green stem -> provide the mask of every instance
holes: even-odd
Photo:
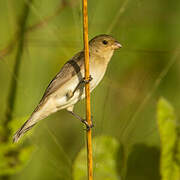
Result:
[[[14,78],[15,76],[17,80],[16,80],[12,77],[11,79],[9,91],[7,102],[7,108],[6,108],[4,124],[5,134],[4,140],[6,141],[11,133],[9,128],[8,127],[9,122],[12,120],[14,108],[15,108],[15,103],[17,92],[17,81],[19,77],[21,61],[22,61],[24,45],[24,40],[27,21],[29,15],[30,9],[29,4],[33,3],[32,2],[32,0],[28,0],[29,2],[24,4],[23,12],[20,18],[19,29],[18,34],[19,40],[17,46],[17,52],[15,58],[15,63],[13,71]]]

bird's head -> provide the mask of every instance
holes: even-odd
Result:
[[[108,54],[113,54],[114,50],[121,48],[122,46],[117,40],[112,37],[113,36],[102,34],[104,35],[99,35],[95,37],[89,41],[90,51],[91,52],[96,53],[100,55],[106,56]]]

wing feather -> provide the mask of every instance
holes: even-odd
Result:
[[[84,64],[84,54],[82,51],[77,54],[70,60],[66,62],[60,71],[53,79],[48,86],[43,96],[43,97],[47,97],[48,96],[54,92],[58,89],[65,83],[69,80],[74,76],[78,74],[82,68],[82,67]]]
[[[80,51],[82,52],[77,53],[74,57],[65,63],[59,72],[52,80],[49,84],[45,91],[45,92],[38,105],[35,109],[33,113],[39,110],[39,109],[46,101],[48,96],[50,95],[60,88],[60,87],[74,76],[77,75],[77,77],[79,73],[84,65],[84,51]],[[79,82],[81,80],[80,78]]]

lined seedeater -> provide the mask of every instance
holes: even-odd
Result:
[[[66,62],[62,68],[59,72],[50,83],[47,88],[40,102],[33,112],[30,117],[22,126],[16,133],[13,138],[13,142],[17,142],[22,135],[29,130],[39,121],[45,118],[51,114],[61,109],[65,109],[86,124],[87,128],[90,128],[87,122],[79,116],[73,112],[74,105],[80,100],[84,98],[85,96],[84,84],[87,83],[84,78],[84,51],[80,51],[82,52],[77,53],[73,58]],[[98,35],[89,41],[90,65],[90,75],[91,75],[89,79],[90,83],[90,91],[92,91],[99,83],[102,79],[106,71],[109,62],[113,54],[115,49],[121,48],[121,44],[112,37],[108,35]]]

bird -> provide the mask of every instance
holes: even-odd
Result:
[[[88,125],[87,121],[82,118],[73,111],[75,104],[82,99],[85,98],[85,87],[84,89],[86,83],[90,83],[90,93],[98,85],[104,76],[108,65],[114,53],[114,50],[121,48],[122,46],[116,39],[109,35],[103,34],[96,36],[89,41],[89,56],[90,74],[89,81],[85,80],[84,75],[84,70],[85,60],[84,49],[73,56],[70,60],[66,62],[56,76],[52,80],[46,89],[44,94],[41,99],[39,103],[29,118],[15,134],[13,137],[13,142],[18,142],[20,138],[36,124],[41,120],[47,117],[51,114],[63,109],[65,109],[77,118],[87,126],[87,129],[92,127]]]

